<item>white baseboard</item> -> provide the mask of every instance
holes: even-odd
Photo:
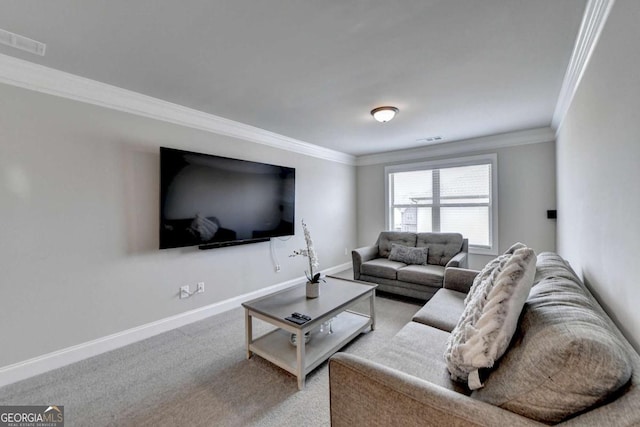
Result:
[[[116,333],[90,341],[56,351],[0,368],[0,387],[13,383],[83,360],[157,335],[229,310],[239,307],[242,302],[290,287],[305,281],[305,277],[300,277],[206,306]],[[332,274],[345,270],[351,266],[350,262],[323,270],[323,274]]]

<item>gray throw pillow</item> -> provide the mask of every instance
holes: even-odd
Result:
[[[402,262],[406,264],[426,265],[427,261],[428,252],[428,248],[424,247],[418,248],[413,247],[409,247],[397,244],[392,244],[392,246],[388,259],[394,261]]]

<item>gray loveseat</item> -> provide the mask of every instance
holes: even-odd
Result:
[[[477,271],[454,268],[446,270],[444,286],[385,347],[369,360],[348,353],[337,353],[329,361],[331,422],[333,427],[348,426],[524,426],[556,424],[570,426],[640,426],[640,357],[562,258],[552,253],[542,253],[537,258],[534,283],[519,319],[518,327],[506,352],[491,370],[485,372],[484,387],[472,392],[464,384],[451,381],[443,356],[450,331],[455,327],[464,307],[464,300]]]
[[[466,268],[468,264],[468,240],[458,233],[419,233],[386,231],[381,233],[374,245],[356,249],[352,251],[354,279],[378,284],[378,290],[421,299],[428,300],[442,287],[445,269],[449,267],[459,267]],[[426,248],[427,253],[425,265],[410,264],[389,259],[393,244],[414,248]]]

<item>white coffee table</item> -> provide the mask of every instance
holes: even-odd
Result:
[[[287,371],[297,376],[299,390],[304,388],[306,375],[365,330],[375,328],[375,289],[378,285],[326,276],[326,282],[320,283],[320,297],[308,300],[305,295],[305,286],[301,285],[246,302],[242,304],[245,310],[247,359],[256,354]],[[274,325],[278,328],[256,338],[253,337],[253,317]],[[295,312],[310,316],[312,320],[301,326],[284,319]],[[365,314],[353,311],[349,308],[358,302],[369,298],[369,313]],[[332,318],[332,333],[319,333],[319,326]],[[304,335],[311,331],[311,340],[305,344]],[[296,347],[290,341],[291,334],[296,334]]]

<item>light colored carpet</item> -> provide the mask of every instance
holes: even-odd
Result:
[[[122,348],[0,389],[0,405],[64,404],[66,426],[280,426],[329,426],[329,410],[328,363],[324,363],[308,376],[305,390],[298,391],[295,377],[257,356],[249,360],[245,359],[243,310],[239,308]],[[362,335],[341,350],[365,356],[372,354],[408,322],[421,305],[409,301],[378,296],[376,302],[377,326],[375,331]],[[268,325],[254,320],[255,334],[269,330]],[[367,313],[368,304],[361,309]]]

